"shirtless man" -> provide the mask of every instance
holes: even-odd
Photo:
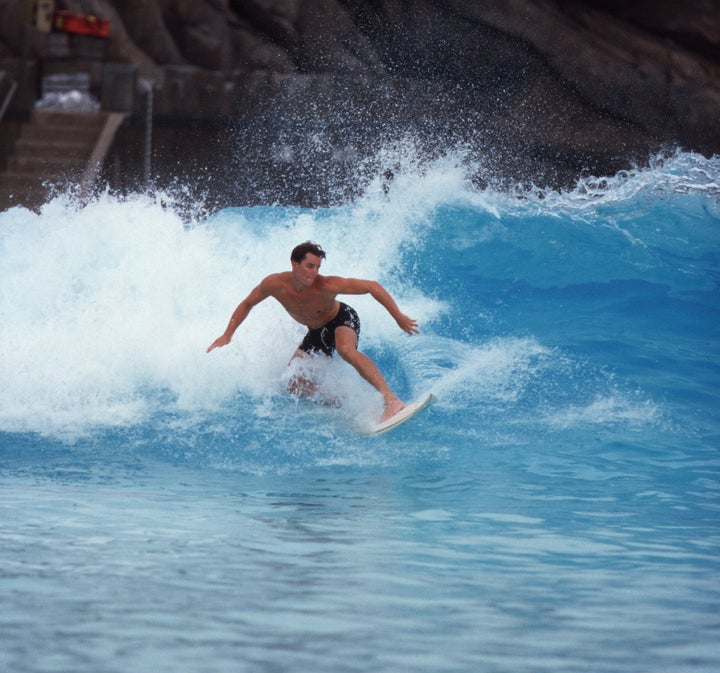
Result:
[[[326,253],[316,244],[308,241],[295,247],[291,254],[291,271],[272,274],[263,279],[237,307],[231,317],[225,332],[210,345],[207,352],[230,343],[234,333],[255,306],[269,297],[275,298],[295,320],[309,328],[305,338],[293,355],[293,359],[312,353],[322,353],[330,357],[334,350],[357,370],[359,374],[382,394],[385,406],[380,422],[387,420],[405,407],[404,403],[394,394],[374,362],[357,349],[360,329],[360,321],[354,309],[336,299],[338,294],[369,294],[387,310],[402,330],[410,334],[419,333],[417,322],[401,312],[391,295],[376,281],[319,275],[319,270]],[[295,378],[288,386],[292,393],[309,394],[313,388],[309,382]]]

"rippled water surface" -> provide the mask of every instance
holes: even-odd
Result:
[[[235,208],[188,223],[164,198],[102,196],[81,208],[59,196],[36,214],[18,208],[0,214],[0,509],[0,669],[18,673],[336,671],[713,673],[720,668],[720,487],[718,450],[720,446],[720,168],[717,161],[681,153],[644,169],[582,184],[567,193],[501,193],[471,190],[460,165],[449,161],[399,171],[388,192],[378,180],[358,202],[333,209]],[[363,320],[361,345],[407,400],[432,390],[437,402],[398,430],[374,439],[363,434],[381,410],[378,395],[339,360],[320,367],[328,389],[344,403],[339,409],[291,399],[284,392],[285,365],[304,331],[269,300],[256,308],[228,347],[205,354],[238,302],[265,274],[287,268],[290,248],[307,238],[319,241],[328,253],[323,273],[379,279],[421,327],[421,334],[408,338],[370,297],[350,297]]]

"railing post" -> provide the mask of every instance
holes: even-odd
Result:
[[[146,190],[150,188],[151,174],[152,136],[153,100],[153,81],[145,78],[140,78],[139,82],[146,95],[145,141],[144,164],[144,186]]]

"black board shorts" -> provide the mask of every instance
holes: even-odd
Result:
[[[351,307],[339,301],[340,308],[336,316],[322,327],[315,329],[309,329],[302,342],[299,347],[300,350],[309,353],[322,353],[331,357],[335,349],[335,329],[340,326],[344,326],[349,327],[354,330],[359,340],[360,332],[360,320],[356,311]]]

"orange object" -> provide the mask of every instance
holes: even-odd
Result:
[[[57,30],[76,34],[89,35],[101,37],[108,37],[109,31],[109,20],[89,15],[78,14],[62,10],[54,11],[53,24],[54,29]]]

